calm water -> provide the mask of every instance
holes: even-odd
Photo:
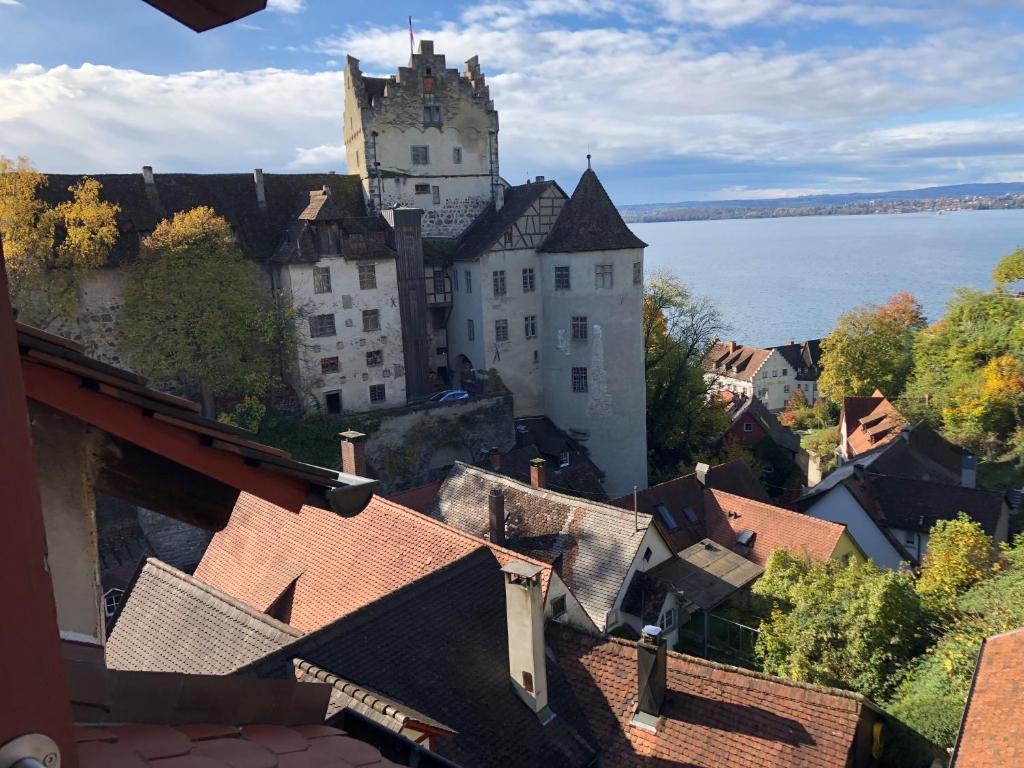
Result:
[[[1000,210],[865,216],[839,216],[633,224],[632,229],[647,243],[646,272],[668,268],[696,293],[712,298],[732,328],[731,337],[751,344],[765,346],[827,335],[841,313],[864,302],[880,303],[900,290],[910,291],[921,302],[930,320],[941,318],[946,303],[957,286],[989,287],[991,271],[1001,256],[1024,244],[1024,210]]]

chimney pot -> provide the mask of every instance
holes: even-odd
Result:
[[[341,442],[340,446],[342,471],[347,474],[365,477],[367,473],[365,451],[365,434],[352,430],[340,433]]]
[[[710,468],[707,463],[697,463],[695,467],[695,474],[698,481],[702,486],[706,485],[707,474]]]
[[[147,165],[142,167],[142,173],[144,180],[145,186],[155,186],[155,181],[152,166]]]
[[[545,176],[541,175],[537,175],[535,178],[535,182],[537,183],[544,182],[545,180]]]
[[[541,582],[542,569],[536,565],[513,561],[501,569],[504,575],[510,676],[517,693],[544,724],[554,716],[547,707],[548,699],[544,642],[544,610]]]
[[[491,447],[488,452],[488,456],[491,467],[494,471],[500,471],[502,464],[502,459],[500,451],[497,447]]]
[[[545,459],[538,457],[531,460],[530,465],[530,482],[532,487],[542,489],[546,487],[546,476]]]
[[[648,625],[642,628],[641,639],[637,644],[637,667],[638,701],[636,714],[633,719],[633,723],[649,730],[656,729],[664,699],[666,686],[666,669],[667,665],[666,644],[661,635],[661,630],[658,626]]]
[[[505,546],[505,500],[503,491],[498,488],[492,488],[489,493],[488,503],[489,509],[489,530],[491,543],[497,546]]]

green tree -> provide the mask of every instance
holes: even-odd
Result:
[[[770,557],[765,573],[752,589],[765,616],[755,650],[766,672],[802,681],[853,689],[877,700],[885,698],[899,683],[904,666],[925,648],[918,629],[926,617],[911,574],[879,568],[870,562],[808,561],[780,549]]]
[[[1018,246],[1015,250],[1000,260],[993,272],[993,281],[996,291],[1004,291],[1009,284],[1024,280],[1024,249]]]
[[[945,612],[951,609],[958,598],[990,573],[996,560],[997,553],[992,539],[985,532],[980,524],[961,512],[955,520],[941,520],[936,522],[929,535],[928,548],[923,560],[921,573],[917,583],[917,590],[925,604],[936,611]]]
[[[26,157],[14,161],[0,155],[0,235],[3,239],[12,301],[23,320],[44,327],[60,317],[71,317],[77,309],[82,275],[104,264],[118,236],[116,217],[120,207],[101,200],[102,185],[89,177],[69,189],[72,199],[50,207],[37,194],[47,183],[47,176],[35,170]]]
[[[708,300],[692,296],[683,284],[669,272],[659,272],[651,277],[645,289],[643,321],[647,391],[647,435],[652,479],[674,477],[680,463],[691,464],[698,451],[703,450],[725,430],[729,423],[723,402],[711,396],[703,365],[703,359],[715,341],[725,330],[720,313]]]
[[[270,381],[272,356],[282,326],[269,292],[260,286],[257,267],[243,258],[227,222],[208,207],[198,207],[161,222],[143,242],[138,262],[132,267],[126,287],[123,319],[129,357],[134,368],[160,382],[175,383],[201,398],[206,415],[214,415],[216,399],[232,401],[264,393]]]
[[[893,397],[902,391],[913,365],[913,344],[915,332],[925,326],[921,307],[911,295],[904,292],[895,296],[882,306],[865,305],[841,316],[835,329],[822,341],[821,374],[819,384],[821,396],[838,405],[848,395],[870,395],[876,388]]]

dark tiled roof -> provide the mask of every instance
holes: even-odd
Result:
[[[891,442],[872,463],[872,471],[881,474],[960,485],[961,467],[965,451],[944,438],[929,425],[923,422],[901,433],[901,439]]]
[[[863,696],[840,690],[789,681],[672,652],[667,653],[667,687],[656,732],[632,724],[637,698],[637,651],[634,642],[591,637],[559,625],[549,625],[546,637],[590,724],[603,765],[619,768],[650,768],[654,766],[685,766],[689,768],[718,768],[722,766],[756,766],[760,768],[792,768],[799,765],[817,768],[846,768],[877,711]]]
[[[820,373],[821,339],[812,339],[802,342],[792,342],[788,344],[769,348],[777,351],[795,372],[797,380],[808,381],[817,380]]]
[[[861,484],[880,524],[890,528],[928,533],[937,520],[952,520],[962,511],[979,523],[989,535],[995,534],[1001,517],[1004,500],[1002,493],[978,488],[968,488],[942,483],[876,474],[873,468],[859,477],[855,475],[845,482]]]
[[[113,669],[209,674],[224,674],[265,655],[300,636],[300,632],[151,557],[143,567],[117,616],[106,645],[107,665]]]
[[[502,488],[505,498],[507,547],[553,563],[557,571],[597,627],[602,630],[650,522],[649,515],[639,515],[638,526],[632,513],[613,506],[536,488],[501,475],[457,462],[444,481],[431,514],[456,528],[481,537],[488,531],[488,496],[492,488]]]
[[[546,252],[562,253],[645,248],[646,244],[635,235],[625,223],[594,171],[588,168],[583,174],[571,197],[566,203],[550,232],[538,250]]]
[[[162,219],[171,217],[174,213],[200,206],[210,206],[231,224],[247,257],[260,260],[269,258],[287,236],[291,224],[303,206],[302,194],[329,186],[334,204],[347,216],[366,216],[361,183],[358,176],[335,174],[264,174],[266,209],[261,209],[257,201],[255,184],[252,173],[224,174],[154,174],[155,196],[148,190],[140,173],[132,174],[97,174],[89,176],[102,184],[101,199],[120,205],[118,220],[120,236],[111,255],[112,263],[130,262],[137,254],[141,237],[151,232]],[[72,198],[67,188],[80,182],[87,176],[51,174],[45,187],[40,190],[40,198],[53,204]]]
[[[557,716],[544,726],[516,694],[509,680],[506,609],[501,564],[492,550],[483,546],[458,560],[251,665],[242,673],[287,678],[293,674],[293,659],[300,658],[328,672],[402,702],[456,730],[455,736],[434,741],[436,752],[468,768],[479,766],[530,767],[542,765],[589,766],[595,755],[575,726],[579,719],[565,685],[549,663],[549,706]]]
[[[1024,700],[1024,668],[1020,665],[1024,654],[1024,629],[1017,629],[1007,633],[990,637],[983,641],[975,674],[952,760],[952,768],[1001,768],[1024,765],[1024,724],[1021,717],[1021,705]]]
[[[795,454],[801,450],[800,439],[796,434],[781,424],[778,420],[757,397],[749,397],[734,393],[722,393],[730,395],[730,406],[728,412],[734,424],[746,415],[750,415],[760,423],[770,438],[780,447]]]
[[[500,210],[496,210],[493,201],[486,207],[460,237],[454,250],[453,259],[457,261],[463,261],[476,259],[494,245],[506,230],[516,222],[545,191],[551,188],[560,189],[554,181],[543,181],[508,187],[504,190],[504,203]]]

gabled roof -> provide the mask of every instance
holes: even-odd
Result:
[[[778,420],[757,397],[750,397],[727,391],[720,394],[729,401],[728,413],[734,425],[744,417],[748,415],[759,423],[768,435],[778,446],[795,454],[801,450],[800,439],[796,434],[781,424]]]
[[[588,168],[581,177],[576,188],[562,210],[550,232],[538,250],[544,252],[564,253],[645,248],[646,244],[632,232],[623,220],[594,171]]]
[[[717,341],[703,360],[706,370],[719,376],[744,381],[751,381],[766,360],[772,354],[773,350],[759,348],[728,342]]]
[[[650,521],[650,516],[641,514],[635,521],[633,513],[608,505],[537,488],[457,461],[443,484],[430,514],[450,525],[477,536],[483,536],[488,530],[488,498],[491,488],[501,488],[505,497],[507,547],[551,563],[597,627],[603,629]]]
[[[506,187],[504,191],[503,206],[497,211],[493,202],[489,203],[458,239],[453,256],[455,261],[466,261],[476,259],[488,250],[500,239],[504,232],[526,213],[529,208],[549,189],[554,189],[564,197],[566,196],[556,182],[550,180]]]
[[[951,768],[1005,768],[1009,766],[1024,765],[1024,728],[1021,705],[1024,700],[1024,668],[1020,665],[1024,654],[1024,628],[987,638],[982,642],[975,673],[959,733],[952,757]]]
[[[845,453],[847,460],[882,446],[898,438],[907,421],[888,398],[877,390],[871,397],[845,397],[840,418],[841,422],[845,427],[847,438]]]
[[[304,632],[314,631],[458,559],[488,543],[376,495],[358,516],[347,518],[307,505],[294,514],[248,494],[241,494],[227,527],[215,535],[196,572],[197,578],[266,613],[288,591],[287,623]],[[496,556],[504,561],[523,557],[496,547]],[[538,562],[546,570],[543,577],[545,590],[551,567]]]
[[[882,475],[867,471],[845,480],[847,485],[859,484],[861,493],[859,499],[867,503],[869,512],[880,525],[890,528],[928,533],[938,520],[953,520],[961,511],[980,524],[987,534],[994,535],[997,531],[1004,503],[1003,493],[980,488],[970,488],[943,483]]]
[[[348,681],[402,702],[457,731],[453,737],[435,740],[432,749],[466,768],[481,766],[531,767],[541,765],[590,766],[595,754],[576,724],[580,721],[571,696],[554,665],[548,664],[549,707],[557,716],[545,725],[520,699],[510,683],[504,582],[494,550],[481,546],[471,552],[327,626],[300,639],[241,671],[245,674],[289,679],[294,673],[293,660],[297,658]]]
[[[226,674],[279,648],[301,635],[299,631],[151,557],[142,568],[114,621],[106,645],[106,664],[113,669],[204,674]]]
[[[777,351],[786,361],[794,371],[797,380],[817,380],[820,372],[821,344],[821,339],[812,339],[801,342],[791,342],[787,344],[768,348]]]
[[[589,722],[604,765],[622,768],[677,765],[692,768],[716,768],[723,766],[846,768],[869,724],[859,725],[875,715],[875,707],[860,694],[787,680],[675,653],[667,652],[666,693],[656,731],[632,724],[638,692],[636,643],[611,638],[599,639],[559,625],[548,625],[547,639]]]

